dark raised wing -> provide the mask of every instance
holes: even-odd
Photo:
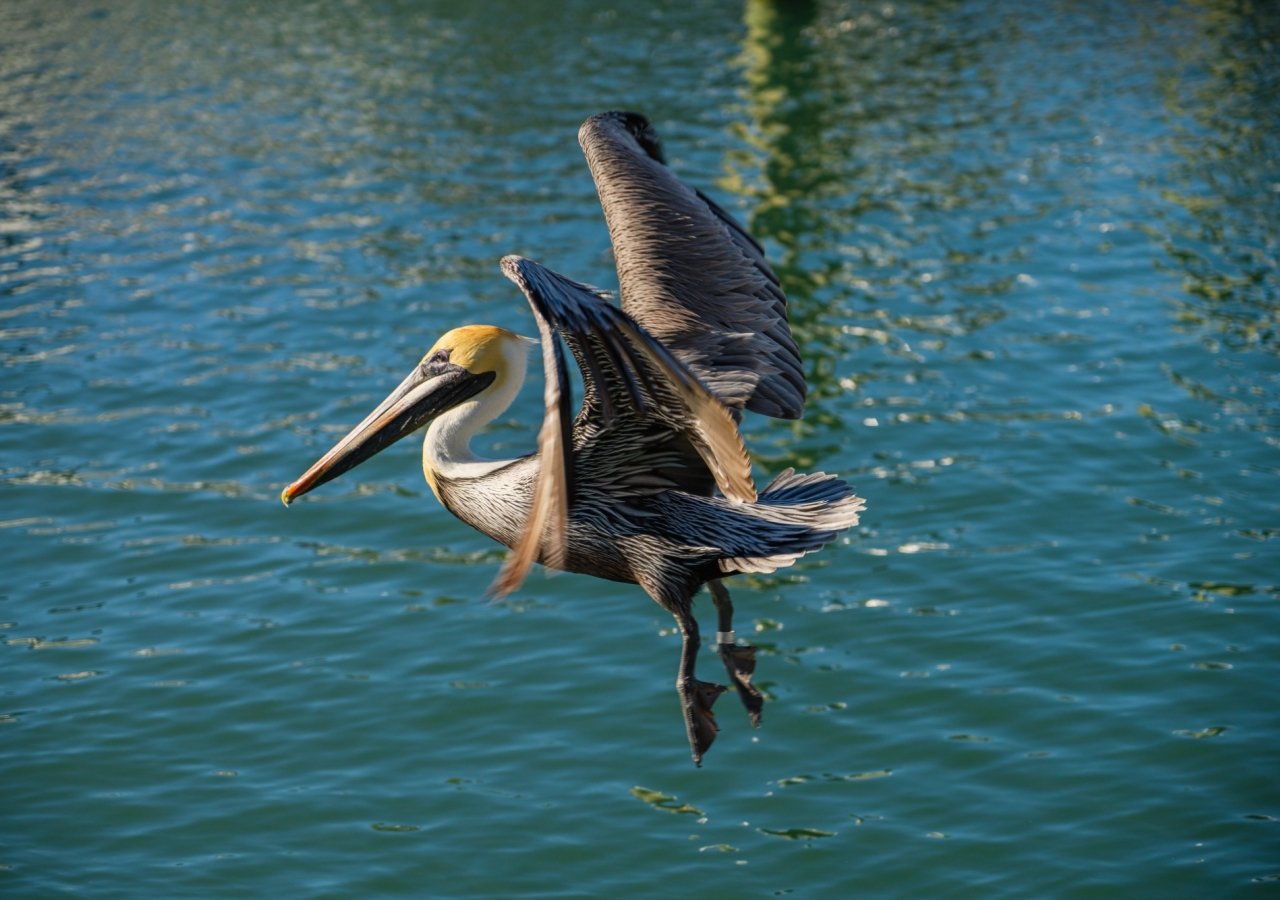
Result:
[[[679,434],[696,450],[726,498],[747,503],[756,499],[749,461],[732,413],[683,363],[633,319],[598,292],[524,258],[509,255],[502,260],[502,271],[525,292],[538,322],[546,376],[544,421],[539,434],[539,473],[533,502],[522,537],[507,559],[491,591],[498,597],[517,588],[538,556],[553,566],[564,559],[570,498],[574,481],[568,373],[560,340],[570,347],[581,369],[585,392],[583,416],[594,425],[606,425],[614,420],[641,421],[655,433]],[[640,451],[625,462],[641,473],[653,465]]]
[[[643,115],[608,111],[592,117],[581,126],[579,139],[594,179],[608,226],[616,259],[622,308],[694,373],[726,405],[781,418],[798,418],[802,413],[806,389],[801,359],[788,324],[785,296],[759,245],[740,223],[707,197],[681,181],[665,166],[657,135]]]

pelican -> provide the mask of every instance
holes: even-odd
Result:
[[[785,296],[759,245],[730,214],[668,170],[656,132],[641,114],[613,111],[590,117],[578,136],[603,207],[617,266],[621,301],[517,255],[503,257],[500,269],[524,293],[534,313],[539,341],[490,325],[463,325],[443,335],[408,375],[368,416],[281,493],[285,505],[425,426],[422,461],[426,482],[443,506],[459,519],[511,549],[490,591],[500,597],[520,586],[533,564],[638,585],[673,616],[683,638],[676,686],[695,766],[718,734],[712,704],[727,687],[697,679],[694,666],[702,639],[692,610],[694,595],[706,584],[717,611],[716,649],[753,725],[758,725],[764,698],[752,681],[756,650],[734,635],[732,601],[722,580],[736,573],[770,573],[825,545],[855,523],[865,502],[835,475],[782,472],[758,492],[738,426],[743,409],[784,420],[801,416],[806,392],[801,359],[789,328]],[[471,450],[471,438],[508,408],[522,387],[531,347],[541,344],[545,411],[533,452],[511,459],[484,459]],[[581,372],[584,396],[575,416],[564,346]]]

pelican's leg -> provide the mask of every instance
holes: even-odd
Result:
[[[698,680],[695,675],[696,656],[700,647],[699,626],[686,605],[683,610],[673,611],[682,635],[682,647],[679,671],[676,685],[681,701],[685,724],[694,763],[700,767],[703,753],[712,745],[718,731],[712,708],[715,701],[726,688],[721,685]]]
[[[747,710],[753,725],[759,726],[764,699],[759,689],[751,683],[755,667],[756,647],[749,645],[737,645],[732,623],[733,607],[729,593],[720,579],[708,581],[708,588],[718,613],[717,650],[744,706]]]

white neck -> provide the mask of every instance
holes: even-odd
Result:
[[[511,460],[491,460],[478,457],[470,447],[471,440],[478,432],[509,408],[524,383],[527,365],[527,346],[535,342],[526,339],[506,345],[503,352],[505,365],[491,385],[476,396],[436,418],[429,426],[423,444],[423,468],[426,479],[438,497],[436,475],[452,480],[480,477],[511,462]]]

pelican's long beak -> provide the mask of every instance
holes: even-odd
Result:
[[[420,365],[407,377],[359,424],[282,492],[281,498],[286,507],[294,499],[335,478],[419,429],[435,418],[478,394],[494,380],[494,372],[475,374],[459,366],[446,363],[430,366]]]

